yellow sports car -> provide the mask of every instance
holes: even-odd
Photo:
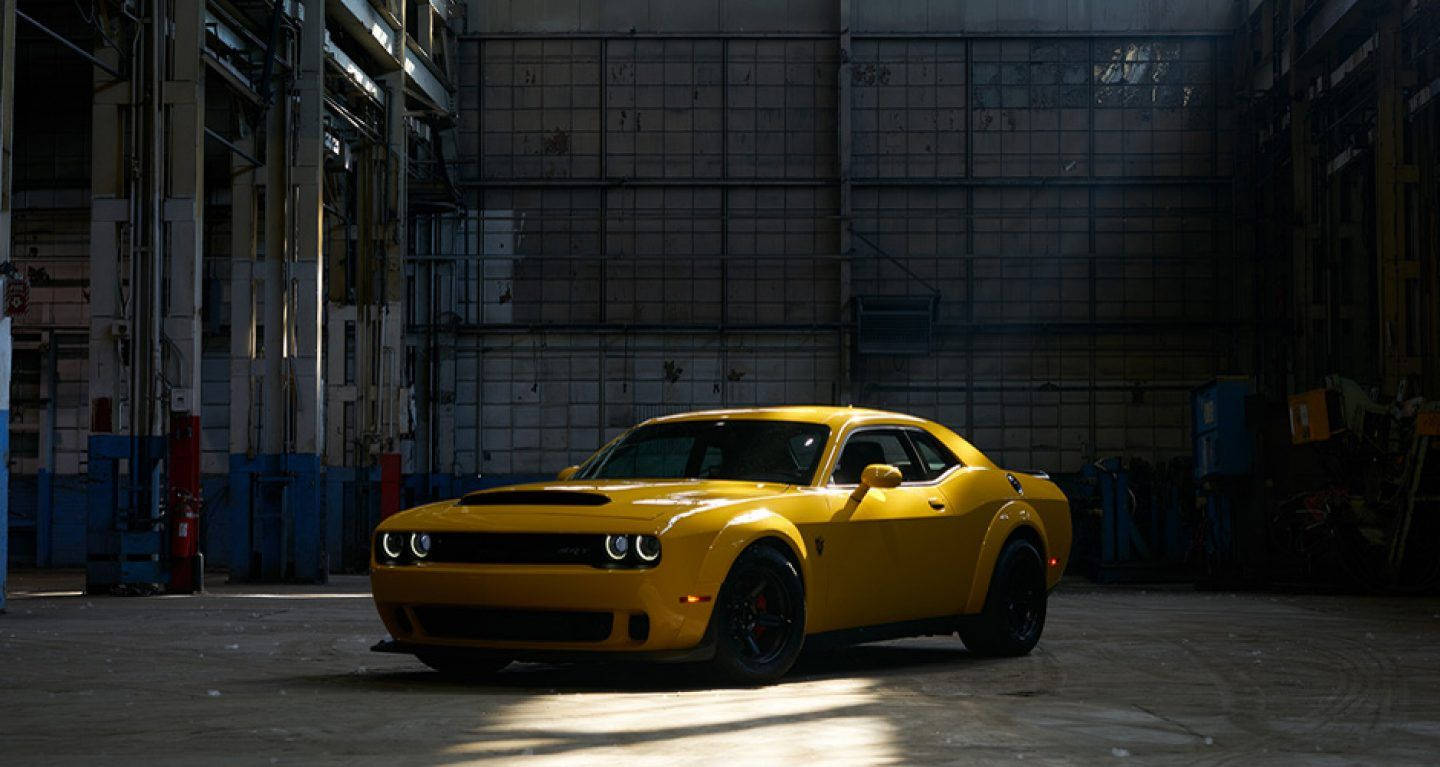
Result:
[[[374,649],[412,654],[440,671],[469,675],[498,671],[512,660],[607,656],[707,663],[723,680],[744,683],[768,682],[786,673],[805,644],[958,633],[972,653],[1021,656],[1034,648],[1044,625],[1047,595],[1064,569],[1072,541],[1068,500],[1044,474],[1002,470],[961,437],[936,423],[900,414],[845,407],[779,407],[698,412],[652,419],[628,431],[555,481],[491,489],[405,511],[384,521],[374,535],[371,580],[376,607],[392,638]]]

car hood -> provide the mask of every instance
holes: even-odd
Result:
[[[577,516],[604,519],[650,520],[703,508],[709,508],[773,497],[794,491],[792,486],[772,483],[706,480],[649,481],[585,481],[543,482],[501,487],[472,493],[459,499],[433,504],[406,512],[407,523],[438,526],[465,525],[502,517],[528,516]]]

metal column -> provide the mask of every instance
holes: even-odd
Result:
[[[12,235],[11,226],[12,204],[12,160],[14,85],[15,0],[0,0],[0,267],[10,266]],[[8,569],[9,423],[12,350],[11,319],[7,316],[0,316],[0,612],[4,612],[6,582]],[[0,274],[0,294],[4,293],[5,277]]]
[[[838,246],[841,257],[839,267],[839,305],[842,316],[852,305],[852,280],[854,249],[852,241],[853,212],[852,175],[852,40],[850,29],[853,0],[839,0],[839,66],[837,80],[837,149],[839,196]],[[851,355],[851,341],[843,325],[837,332],[840,381],[843,387],[836,402],[852,402],[858,373]]]
[[[89,359],[90,436],[88,445],[87,590],[97,593],[120,589],[147,593],[160,587],[164,578],[161,468],[165,452],[164,424],[167,393],[163,384],[161,322],[164,256],[168,247],[164,219],[165,172],[164,85],[168,55],[168,29],[167,4],[154,0],[141,26],[136,48],[149,54],[132,58],[123,68],[115,49],[101,45],[94,56],[104,65],[95,70],[92,116],[90,263],[91,281]],[[129,80],[116,79],[114,72],[123,72]]]

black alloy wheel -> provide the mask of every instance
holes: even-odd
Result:
[[[740,684],[759,684],[775,680],[788,671],[798,657],[804,640],[805,610],[803,586],[795,565],[777,550],[767,545],[757,545],[739,555],[720,591],[711,619],[711,625],[716,644],[716,655],[710,667],[722,681]]]
[[[1004,587],[1005,611],[1010,635],[1020,638],[1038,636],[1045,609],[1045,595],[1043,571],[1038,557],[1023,556],[1018,558],[1008,572],[1009,583]]]
[[[973,653],[984,656],[1018,656],[1028,654],[1037,643],[1043,631],[1048,600],[1043,557],[1033,543],[1023,538],[1017,538],[1008,542],[998,558],[992,577],[983,611],[966,622],[960,632],[962,640]]]

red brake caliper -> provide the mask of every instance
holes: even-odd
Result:
[[[756,612],[760,614],[765,613],[767,602],[764,593],[757,596],[755,603]],[[765,631],[765,627],[757,625],[754,632],[757,639],[761,637]]]

